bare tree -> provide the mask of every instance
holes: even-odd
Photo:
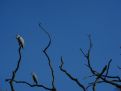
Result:
[[[29,82],[17,80],[15,79],[16,77],[16,75],[18,71],[20,68],[20,64],[22,60],[21,59],[22,55],[21,57],[22,52],[21,54],[22,47],[19,43],[19,50],[18,51],[19,55],[19,59],[16,66],[15,70],[12,71],[12,77],[8,79],[5,80],[8,82],[9,82],[11,89],[11,91],[16,91],[14,87],[14,83],[20,84],[24,84],[29,86],[32,87],[37,87],[42,88],[49,91],[56,91],[55,83],[55,79],[54,72],[51,62],[51,60],[47,52],[47,51],[51,44],[51,38],[48,32],[42,27],[40,23],[39,22],[39,26],[42,31],[44,31],[47,36],[48,36],[49,40],[48,44],[47,44],[43,50],[43,52],[45,55],[48,61],[48,65],[49,65],[52,77],[51,85],[53,86],[49,87],[48,87],[44,85],[37,83],[37,82],[34,75],[33,78],[34,81],[35,79],[36,83],[34,84],[29,83]]]
[[[102,83],[106,83],[113,86],[119,90],[121,91],[121,80],[120,76],[113,76],[109,75],[109,70],[111,65],[112,59],[110,59],[108,63],[104,65],[104,66],[100,72],[99,72],[95,69],[92,67],[90,56],[91,58],[91,51],[93,46],[92,42],[91,35],[88,35],[89,43],[89,48],[87,48],[87,52],[84,52],[82,48],[80,48],[81,53],[82,53],[86,60],[86,66],[87,66],[89,70],[92,75],[88,76],[94,78],[94,81],[93,82],[89,82],[88,85],[89,86],[86,86],[75,77],[70,74],[63,66],[64,66],[64,61],[62,55],[60,59],[61,61],[61,63],[59,67],[61,72],[63,72],[66,76],[80,87],[80,91],[87,91],[91,86],[92,90],[92,91],[96,91],[96,87],[97,85]],[[35,74],[32,75],[34,82],[35,83],[26,82],[28,81],[18,80],[16,78],[18,70],[19,71],[22,59],[22,49],[23,47],[19,44],[18,50],[19,58],[17,62],[16,66],[14,70],[12,70],[12,76],[6,79],[6,80],[9,84],[10,86],[10,90],[12,91],[16,91],[14,84],[16,83],[17,84],[22,84],[26,85],[30,87],[33,87],[42,88],[49,91],[57,91],[57,88],[55,84],[55,75],[54,70],[52,64],[52,60],[51,60],[49,55],[48,54],[48,50],[51,45],[52,42],[50,34],[44,29],[40,23],[39,22],[39,27],[48,37],[48,43],[42,51],[45,55],[46,59],[47,57],[48,64],[51,74],[51,86],[49,87],[39,83]],[[121,67],[116,67],[120,70],[121,70]]]
[[[89,47],[87,51],[88,52],[84,52],[81,47],[80,50],[84,57],[86,58],[87,62],[86,66],[87,66],[92,74],[92,75],[88,77],[94,77],[95,81],[94,79],[94,82],[87,83],[89,84],[85,89],[84,85],[83,85],[74,77],[72,77],[70,73],[69,73],[64,69],[63,68],[63,63],[64,65],[62,57],[61,60],[60,70],[66,74],[71,80],[77,83],[77,85],[81,87],[82,90],[83,88],[83,91],[89,90],[87,89],[90,87],[92,87],[92,90],[95,91],[96,91],[96,86],[97,84],[106,83],[111,85],[115,87],[119,90],[121,91],[121,78],[118,76],[113,76],[109,75],[109,71],[110,65],[112,61],[112,59],[109,60],[108,64],[105,65],[100,72],[96,71],[92,66],[90,60],[91,62],[90,58],[91,54],[91,50],[93,46],[92,44],[91,35],[88,35],[89,43]],[[119,69],[121,68],[119,67],[118,67]]]

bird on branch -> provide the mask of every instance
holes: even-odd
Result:
[[[35,84],[37,85],[38,84],[38,80],[37,76],[33,71],[32,76],[32,78]]]
[[[23,37],[18,34],[17,34],[16,38],[18,42],[20,47],[24,48],[24,41]]]

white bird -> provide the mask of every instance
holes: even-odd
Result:
[[[37,76],[33,71],[32,73],[32,78],[34,82],[34,83],[38,84],[38,81]]]
[[[20,47],[24,48],[24,41],[23,37],[22,37],[19,35],[17,35],[16,38],[18,41]]]

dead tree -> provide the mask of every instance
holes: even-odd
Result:
[[[42,88],[49,91],[56,91],[55,82],[54,70],[52,66],[51,60],[48,54],[48,51],[47,53],[49,46],[50,48],[51,42],[51,38],[49,34],[41,25],[40,23],[39,26],[42,31],[44,31],[44,33],[48,36],[49,40],[48,44],[47,44],[43,50],[42,50],[46,57],[48,61],[48,63],[51,73],[52,78],[51,83],[52,86],[50,87],[48,87],[42,84],[37,83],[37,82],[34,76],[33,78],[36,82],[35,84],[32,84],[29,82],[18,80],[16,80],[16,75],[17,73],[20,68],[21,63],[22,59],[21,61],[22,55],[21,57],[22,52],[21,54],[22,46],[19,46],[19,50],[18,51],[19,55],[19,59],[17,63],[16,67],[12,72],[12,77],[6,79],[7,82],[9,82],[11,89],[11,91],[16,91],[14,85],[14,83],[20,84],[24,84],[30,86],[31,87],[35,87]]]
[[[97,70],[93,68],[91,64],[90,55],[91,57],[91,51],[93,46],[92,44],[91,35],[88,35],[89,43],[89,47],[87,51],[88,52],[84,52],[81,47],[80,50],[83,55],[86,59],[86,63],[87,63],[86,65],[90,71],[92,75],[88,77],[94,77],[95,80],[92,82],[88,83],[89,85],[85,87],[85,86],[78,81],[78,79],[72,76],[71,75],[71,74],[66,71],[63,67],[64,62],[63,61],[62,56],[61,59],[60,70],[66,74],[72,81],[76,82],[76,84],[80,87],[82,87],[80,88],[84,91],[87,91],[89,87],[92,87],[92,90],[95,91],[96,91],[96,85],[98,84],[105,83],[109,84],[113,86],[119,90],[121,91],[121,78],[118,76],[113,76],[109,75],[109,70],[111,65],[110,65],[112,61],[112,59],[109,60],[108,64],[104,65],[104,66],[100,72],[96,71]],[[118,69],[121,69],[119,66]]]
[[[93,46],[92,42],[91,35],[88,36],[89,42],[89,48],[87,48],[87,52],[84,52],[82,48],[80,48],[80,50],[86,60],[86,65],[88,68],[91,74],[89,77],[93,77],[94,79],[94,81],[93,82],[89,82],[88,85],[89,86],[86,86],[75,77],[70,74],[63,66],[64,66],[64,61],[62,55],[61,58],[61,63],[59,67],[61,72],[63,72],[66,76],[80,87],[80,91],[87,91],[91,86],[92,90],[92,91],[96,91],[96,87],[97,85],[102,83],[106,83],[115,87],[121,91],[121,80],[120,76],[113,76],[109,75],[109,70],[111,65],[112,59],[110,59],[108,63],[104,65],[104,66],[100,72],[99,72],[95,69],[92,67],[90,56],[91,58],[91,51]],[[39,83],[37,80],[36,76],[34,73],[32,76],[35,83],[27,82],[28,81],[18,80],[16,78],[18,70],[19,72],[20,67],[22,64],[21,65],[22,57],[22,49],[23,47],[19,44],[18,50],[19,58],[16,65],[15,69],[12,70],[12,76],[6,79],[6,82],[8,82],[10,86],[11,91],[16,91],[15,88],[14,84],[16,83],[17,84],[22,84],[26,85],[30,87],[33,87],[42,88],[49,91],[57,91],[57,89],[55,83],[55,77],[54,70],[52,64],[52,60],[51,60],[49,55],[48,54],[48,50],[51,45],[51,41],[52,42],[50,34],[44,29],[40,23],[39,24],[39,28],[47,35],[49,39],[48,43],[42,51],[45,55],[45,57],[46,57],[48,61],[48,65],[50,70],[52,79],[51,80],[51,86],[49,87]],[[121,67],[118,67],[118,69],[121,69]]]

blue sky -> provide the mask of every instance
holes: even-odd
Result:
[[[47,36],[39,29],[38,24],[40,22],[42,23],[44,28],[49,32],[52,38],[52,44],[48,52],[51,58],[55,73],[56,80],[56,84],[58,91],[80,91],[80,88],[60,71],[58,67],[60,63],[60,56],[63,56],[65,64],[64,66],[72,75],[76,77],[85,84],[92,80],[83,80],[83,77],[90,75],[90,73],[84,65],[86,61],[79,50],[81,46],[85,51],[88,47],[88,40],[87,35],[91,33],[92,37],[93,45],[91,61],[94,66],[99,72],[103,66],[107,63],[110,58],[114,59],[111,66],[110,74],[115,75],[121,75],[121,73],[116,67],[118,64],[120,67],[120,61],[121,57],[120,55],[121,51],[120,47],[121,43],[121,37],[120,39],[121,31],[121,1],[117,0],[0,0],[0,39],[1,43],[0,48],[0,60],[1,58],[0,65],[0,85],[5,91],[6,87],[9,91],[9,84],[3,81],[10,76],[12,71],[15,67],[16,63],[18,59],[18,52],[17,54],[18,45],[16,39],[16,34],[20,34],[24,37],[25,41],[25,47],[22,52],[22,64],[16,79],[20,80],[24,80],[32,82],[31,75],[31,71],[35,71],[39,77],[39,81],[43,84],[50,86],[51,77],[48,66],[47,61],[44,55],[41,50],[45,47],[48,42]],[[29,88],[28,86],[22,85],[17,84],[16,87],[17,91],[39,91],[40,89],[36,88]],[[97,86],[97,91],[114,91],[114,87],[113,89],[111,85],[103,84]],[[42,89],[40,91],[46,91]]]

